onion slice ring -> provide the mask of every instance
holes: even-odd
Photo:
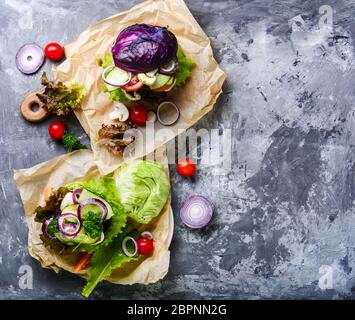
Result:
[[[153,240],[153,236],[151,232],[147,231],[145,231],[141,233],[141,237],[151,240]]]
[[[32,74],[38,71],[43,64],[45,59],[43,51],[41,47],[34,43],[29,43],[31,44],[26,44],[21,47],[18,51],[16,55],[16,65],[19,71],[25,74]]]
[[[172,74],[177,70],[178,66],[178,61],[176,57],[173,59],[168,63],[166,65],[159,68],[159,73],[167,75],[171,75]]]
[[[116,87],[122,87],[130,83],[132,79],[132,73],[124,70],[123,71],[127,72],[129,76],[127,81],[123,83],[118,84],[112,83],[108,80],[107,81],[107,76],[114,68],[118,68],[114,65],[111,65],[109,66],[103,70],[102,75],[102,77],[105,83],[111,86]]]
[[[48,227],[50,223],[53,219],[53,216],[43,222],[42,225],[42,233],[46,238],[50,239],[54,239],[55,237],[50,234],[49,235],[48,228]]]
[[[80,232],[81,226],[81,222],[79,218],[79,217],[72,213],[63,213],[59,216],[58,220],[57,225],[59,231],[66,237],[74,237]],[[69,218],[69,217],[74,220],[75,220],[75,225],[72,221],[66,225],[64,224],[65,220],[65,219]]]
[[[82,213],[82,208],[87,205],[92,204],[99,206],[102,210],[103,214],[102,212],[101,220],[104,221],[106,218],[108,213],[108,209],[104,202],[96,198],[90,198],[86,200],[85,200],[79,204],[78,211],[78,216],[81,221],[82,219],[81,215]]]
[[[78,188],[74,190],[72,194],[72,200],[74,204],[77,204],[78,202],[78,200],[83,190],[84,189]]]
[[[128,236],[124,238],[122,242],[122,249],[125,255],[129,257],[133,257],[137,255],[138,251],[138,246],[137,242],[133,237],[129,236]],[[134,253],[129,252],[127,247],[127,243],[128,241],[132,241],[135,247]]]
[[[170,101],[165,101],[161,103],[160,103],[157,110],[157,118],[160,123],[167,126],[172,125],[178,121],[180,115],[180,111],[176,104]],[[166,114],[164,118],[164,112],[167,113],[174,113],[170,118],[166,118]]]
[[[192,195],[185,201],[180,210],[180,216],[183,223],[189,227],[194,229],[198,229],[203,227],[207,225],[210,221],[212,217],[213,213],[213,208],[212,204],[209,199],[203,196],[197,195]]]

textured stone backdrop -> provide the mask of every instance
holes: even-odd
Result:
[[[116,286],[106,283],[99,285],[91,298],[218,298],[355,298],[354,260],[355,220],[353,204],[355,197],[355,155],[353,129],[355,125],[354,101],[355,75],[353,38],[355,34],[355,0],[327,0],[333,11],[333,31],[319,27],[319,9],[323,1],[305,0],[267,0],[213,1],[191,0],[186,3],[211,39],[216,57],[228,75],[223,94],[212,112],[198,124],[195,128],[232,129],[232,169],[228,175],[216,176],[216,168],[204,168],[199,171],[194,182],[181,178],[171,166],[173,197],[176,225],[172,247],[170,274],[162,281],[150,286]],[[43,46],[52,40],[65,44],[73,40],[90,25],[101,19],[126,9],[140,1],[1,0],[0,5],[0,193],[0,299],[37,298],[79,298],[84,281],[67,273],[56,274],[41,268],[27,253],[27,228],[24,222],[22,206],[12,178],[12,169],[29,167],[65,152],[62,146],[52,141],[47,134],[48,121],[38,125],[26,123],[18,113],[19,104],[26,93],[39,87],[40,73],[26,77],[16,70],[14,60],[17,49],[25,43],[35,42]],[[214,221],[203,231],[190,231],[182,225],[178,215],[179,205],[191,193],[201,193],[212,198],[216,208]],[[20,265],[30,265],[33,269],[33,290],[23,290],[18,287]],[[68,123],[69,130],[79,135],[88,142],[77,121],[73,117]],[[325,289],[321,278],[325,271],[332,276],[332,288]],[[49,72],[52,64],[48,60],[43,69]]]

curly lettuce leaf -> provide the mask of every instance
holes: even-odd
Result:
[[[113,212],[113,216],[111,219],[110,224],[108,228],[105,232],[105,238],[103,242],[99,245],[95,246],[84,246],[80,249],[85,249],[86,251],[91,252],[96,250],[102,246],[106,246],[121,232],[123,228],[126,224],[127,214],[118,197],[114,179],[107,177],[102,177],[104,178],[95,179],[82,182],[77,182],[67,185],[67,189],[73,190],[77,188],[83,188],[99,196],[109,203],[111,207]]]
[[[180,45],[178,48],[177,55],[179,66],[176,73],[176,81],[175,88],[181,87],[181,86],[185,84],[186,80],[191,77],[192,73],[192,69],[196,66],[196,63],[192,60],[188,58],[187,58],[182,49]]]
[[[43,93],[37,93],[37,96],[44,105],[48,112],[58,115],[66,115],[72,111],[80,108],[80,103],[85,94],[85,88],[81,85],[75,83],[69,86],[63,85],[65,84],[61,82],[57,82],[49,81],[47,77],[45,72],[43,72],[41,80],[42,84],[45,88]]]
[[[110,99],[113,101],[117,101],[126,102],[130,101],[124,91],[120,88],[118,88],[114,90],[109,91],[106,84],[103,84],[103,91],[109,93]]]
[[[127,225],[124,229],[122,233],[118,236],[107,246],[101,246],[93,255],[91,259],[91,269],[88,280],[86,285],[82,291],[82,295],[87,298],[92,292],[97,285],[111,274],[113,270],[119,268],[125,263],[138,260],[140,256],[136,257],[129,257],[125,255],[122,249],[122,242],[124,238],[129,235],[136,236],[137,231],[134,230],[132,226]]]
[[[45,205],[43,206],[38,206],[35,210],[35,221],[38,222],[42,223],[57,213],[60,207],[60,205],[64,197],[69,191],[69,189],[65,187],[62,187],[52,193],[46,201]]]

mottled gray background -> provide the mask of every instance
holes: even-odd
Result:
[[[232,169],[227,175],[217,176],[215,168],[206,168],[199,171],[194,182],[181,178],[171,166],[173,197],[176,225],[171,251],[171,267],[168,276],[161,282],[148,286],[116,286],[104,282],[93,294],[92,298],[138,299],[157,298],[255,299],[264,298],[355,298],[354,260],[355,220],[353,204],[355,199],[355,154],[353,129],[355,125],[354,99],[355,81],[354,37],[355,33],[355,0],[327,0],[334,11],[334,30],[319,28],[319,8],[325,2],[312,0],[269,0],[213,1],[191,0],[186,3],[211,40],[216,58],[228,75],[223,94],[212,112],[198,124],[197,128],[232,129]],[[90,25],[101,19],[126,9],[141,1],[0,0],[0,113],[0,195],[1,199],[0,238],[0,299],[62,298],[78,299],[85,281],[67,273],[56,274],[42,268],[27,253],[27,232],[21,202],[12,178],[14,168],[30,167],[65,152],[62,146],[52,141],[47,134],[48,121],[38,126],[25,122],[18,113],[19,104],[26,93],[39,87],[39,75],[25,76],[17,71],[14,62],[15,52],[24,43],[35,42],[43,46],[51,40],[65,44],[73,40]],[[191,192],[209,195],[215,205],[215,220],[203,231],[191,231],[183,226],[177,214],[180,204]],[[32,266],[34,275],[34,290],[20,290],[18,282],[18,270],[23,263]],[[321,290],[319,284],[321,267],[332,270],[333,289]],[[66,122],[70,130],[87,140],[77,121],[73,118]],[[52,63],[47,61],[43,69],[50,71]]]

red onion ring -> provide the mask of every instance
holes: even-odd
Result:
[[[48,227],[50,223],[53,219],[53,215],[52,217],[48,219],[42,223],[42,233],[46,238],[50,239],[54,239],[55,237],[51,235],[48,231]]]
[[[203,196],[197,195],[192,195],[185,201],[180,210],[180,216],[183,223],[189,227],[196,229],[201,228],[207,225],[210,221],[212,217],[213,213],[213,208],[212,204],[209,199]]]
[[[125,255],[129,257],[134,257],[138,252],[138,245],[136,241],[133,237],[129,236],[128,236],[124,238],[122,242],[122,249]],[[134,244],[135,248],[134,253],[130,253],[127,248],[127,243],[128,241],[132,241]]]
[[[96,198],[90,198],[86,200],[85,200],[79,204],[78,211],[78,216],[80,220],[82,220],[81,217],[82,208],[87,205],[92,204],[94,204],[102,208],[103,213],[101,217],[102,222],[103,221],[105,220],[108,213],[108,209],[104,203],[104,202]]]
[[[81,193],[82,193],[83,189],[79,188],[77,189],[75,189],[72,194],[72,199],[74,204],[77,204]]]
[[[150,240],[153,240],[153,236],[151,232],[147,231],[145,231],[141,233],[141,237],[146,238]]]
[[[126,72],[130,75],[129,76],[128,80],[124,83],[118,85],[118,84],[111,83],[111,82],[107,80],[107,74],[114,68],[118,68],[114,65],[111,65],[109,66],[103,70],[102,75],[102,77],[105,83],[111,86],[116,87],[120,87],[124,86],[129,83],[131,82],[132,78],[132,73],[127,71],[124,72]]]
[[[43,65],[44,61],[44,56],[43,49],[35,43],[30,43],[32,44],[26,44],[21,47],[18,51],[16,55],[16,65],[19,70],[20,71],[25,74],[32,74],[38,71],[41,66]]]
[[[177,70],[178,66],[178,62],[177,58],[175,58],[172,60],[167,64],[166,65],[159,68],[159,73],[167,75],[171,75]]]
[[[60,232],[66,237],[74,237],[80,232],[81,226],[81,222],[79,218],[79,217],[72,213],[62,213],[58,219],[57,226]],[[73,219],[75,222],[75,224],[71,222],[65,225],[64,223],[66,218],[70,218],[69,217]],[[71,229],[73,231],[68,231]]]
[[[63,227],[63,229],[67,234],[71,234],[69,235],[71,236],[67,235],[67,237],[75,237],[77,235],[76,231],[77,233],[77,225],[73,224],[68,224]]]
[[[161,103],[160,103],[157,109],[157,118],[160,123],[167,126],[172,125],[177,122],[180,116],[180,111],[176,104],[170,101],[165,101]],[[167,111],[165,110],[166,115],[169,111],[173,111],[175,114],[172,116],[174,117],[167,117],[167,119],[164,119],[164,113],[163,111],[165,106],[165,109],[169,108],[170,105],[170,110]]]

